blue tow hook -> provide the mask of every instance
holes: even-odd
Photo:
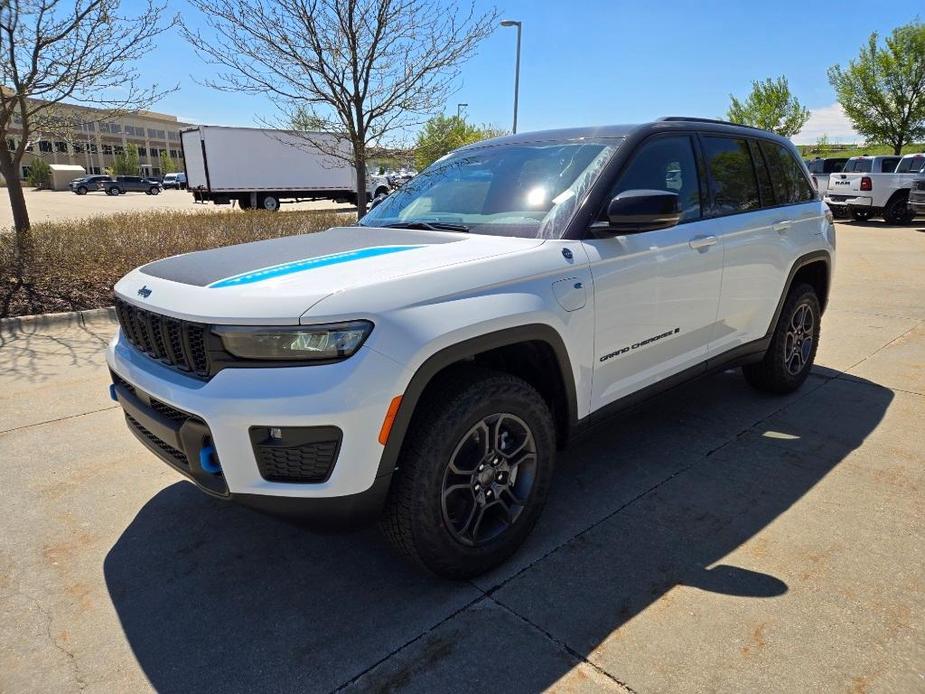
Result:
[[[112,401],[118,402],[118,398],[116,389],[116,385],[114,383],[109,385],[109,395]]]
[[[199,460],[201,468],[207,473],[215,475],[220,474],[222,470],[220,466],[215,458],[215,448],[213,445],[203,446],[199,453]]]

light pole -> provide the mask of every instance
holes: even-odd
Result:
[[[516,58],[515,69],[514,104],[513,127],[512,132],[516,135],[517,129],[518,101],[519,87],[520,52],[521,38],[522,22],[517,20],[501,20],[501,26],[506,27],[516,26],[517,30]]]
[[[458,103],[457,106],[457,119],[461,119],[461,112],[464,107],[468,107],[468,103]]]

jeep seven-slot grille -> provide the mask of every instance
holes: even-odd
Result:
[[[206,327],[202,325],[175,319],[142,309],[116,298],[115,304],[117,316],[124,335],[132,345],[152,358],[174,368],[200,378],[208,378],[210,374],[209,357],[205,342],[206,336]]]

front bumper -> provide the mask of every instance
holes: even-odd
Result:
[[[914,190],[910,192],[908,204],[910,210],[917,215],[925,215],[925,191]]]
[[[241,502],[257,509],[326,525],[358,524],[376,515],[384,502],[392,470],[380,470],[383,448],[377,438],[391,399],[404,390],[403,371],[396,362],[364,346],[348,360],[326,365],[276,368],[224,369],[206,382],[182,374],[140,353],[118,334],[109,347],[106,360],[115,376],[114,393],[125,411],[130,429],[150,450],[211,495]],[[325,481],[316,483],[275,482],[263,478],[258,467],[250,432],[253,427],[337,427],[343,435],[333,468]],[[221,467],[221,475],[212,474],[198,466],[197,446],[212,445]],[[146,405],[146,397],[175,410],[188,417],[179,423],[159,420],[157,411]],[[141,397],[130,397],[136,389]]]
[[[838,195],[826,195],[823,199],[830,207],[846,209],[849,208],[871,208],[873,205],[873,197]]]

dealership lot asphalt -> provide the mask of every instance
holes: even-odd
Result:
[[[228,205],[197,204],[193,202],[192,194],[187,191],[167,190],[156,196],[151,196],[140,193],[130,193],[113,197],[101,192],[93,192],[81,197],[69,191],[39,191],[28,189],[24,191],[31,222],[35,223],[68,219],[77,219],[126,212],[136,212],[148,210],[158,210],[187,211],[193,213],[221,212],[229,209]],[[352,210],[354,206],[326,201],[285,204],[282,210]],[[0,231],[8,230],[13,224],[11,208],[7,200],[7,191],[0,187]]]
[[[533,691],[550,687],[570,691],[925,691],[925,223],[904,228],[840,223],[836,274],[815,372],[800,392],[780,399],[751,392],[738,372],[723,373],[683,386],[612,423],[562,455],[545,516],[527,544],[504,568],[470,583],[451,583],[419,574],[387,551],[373,530],[351,535],[319,536],[205,497],[135,442],[107,396],[103,349],[114,327],[104,320],[79,328],[37,329],[0,338],[0,692],[196,691],[469,690]]]

